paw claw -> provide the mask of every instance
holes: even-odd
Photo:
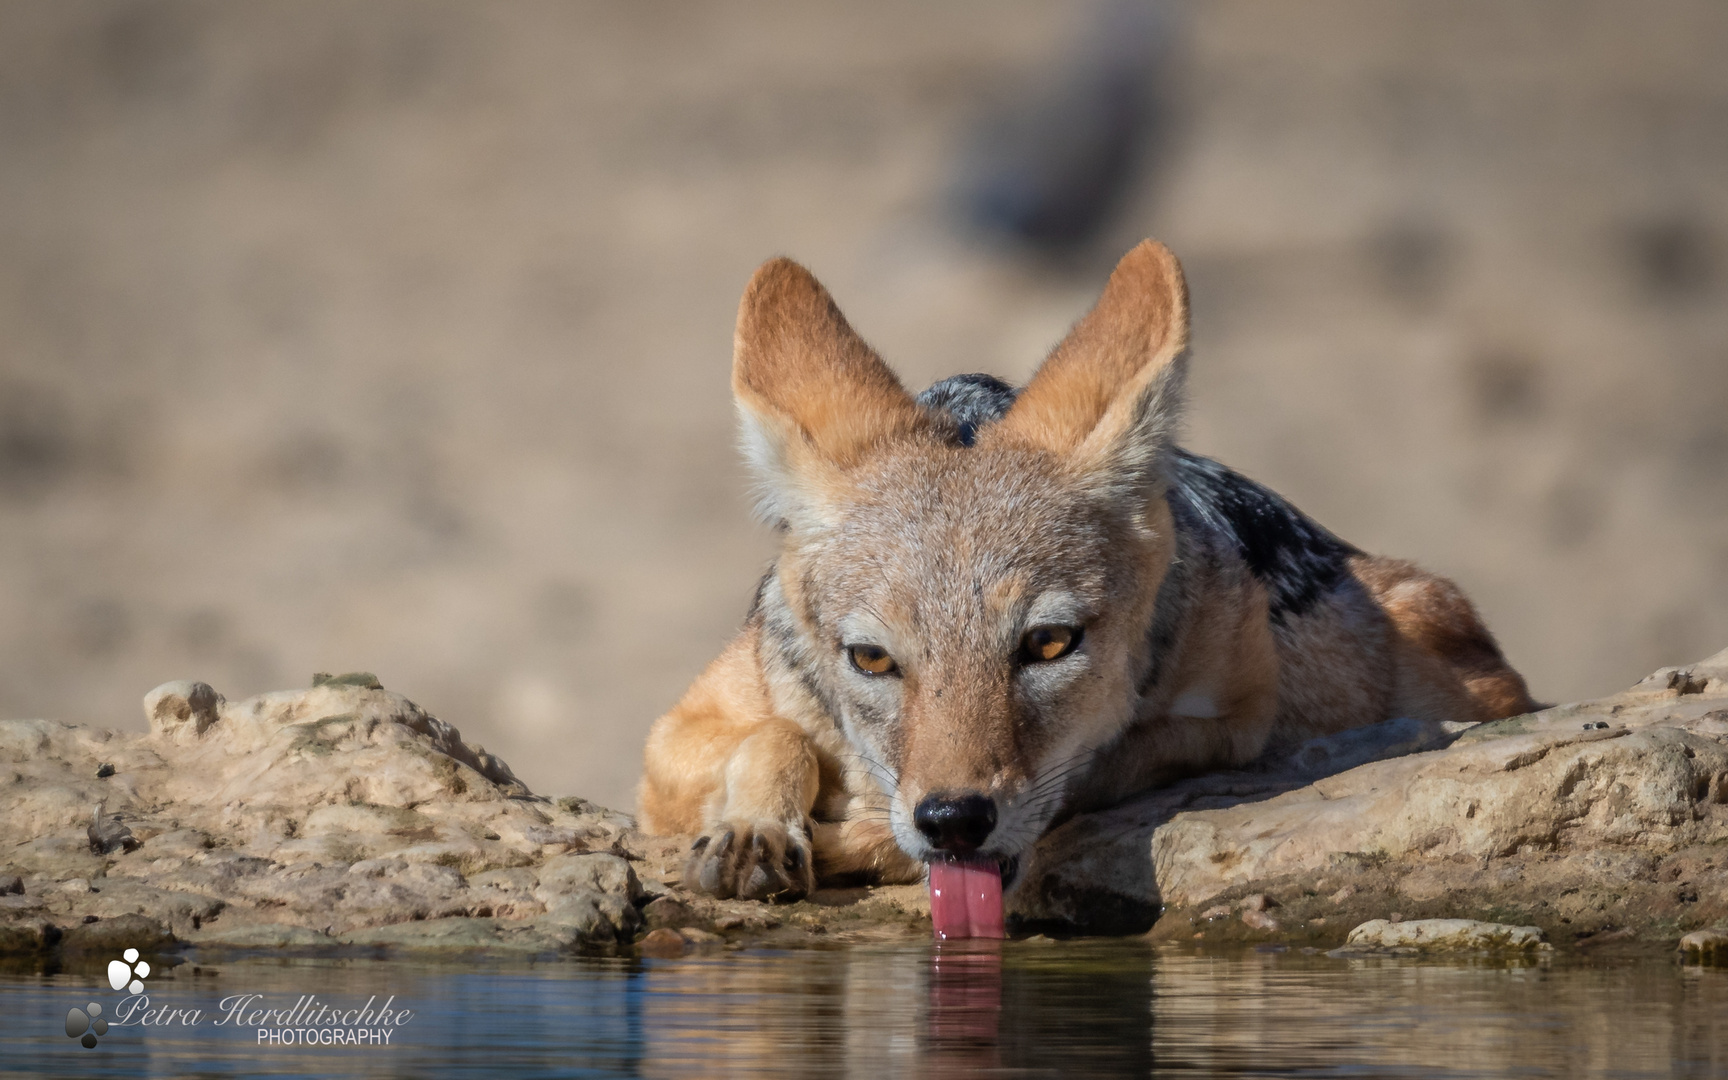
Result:
[[[796,899],[806,894],[815,886],[807,824],[760,821],[720,824],[693,844],[683,873],[686,888],[722,899],[737,898],[772,901]]]

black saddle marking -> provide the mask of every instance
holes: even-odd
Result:
[[[1166,497],[1178,528],[1210,536],[1231,545],[1269,592],[1269,614],[1274,624],[1282,624],[1288,617],[1301,615],[1348,576],[1348,559],[1362,552],[1313,521],[1273,491],[1212,460],[1173,447],[1170,459],[1170,486]]]

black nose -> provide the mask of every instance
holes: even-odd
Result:
[[[993,800],[980,793],[933,794],[924,798],[914,809],[914,822],[918,830],[938,849],[959,853],[969,853],[980,847],[996,825],[997,811]]]

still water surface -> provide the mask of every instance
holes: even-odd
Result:
[[[788,951],[743,951],[667,960],[573,960],[530,965],[434,965],[398,959],[284,960],[259,957],[166,967],[147,978],[151,1009],[182,1009],[171,1024],[115,1024],[92,1050],[66,1035],[66,1010],[96,1001],[110,1020],[144,1015],[96,971],[0,975],[0,1072],[55,1077],[377,1076],[381,1077],[824,1076],[1568,1077],[1728,1077],[1728,969],[1685,967],[1661,957],[1505,963],[1403,959],[1347,960],[1296,952],[1203,954],[1129,941],[962,943],[960,948],[913,943]],[[343,1012],[391,1002],[395,1020],[389,1045],[260,1046],[257,1024],[217,1023],[237,995],[261,995],[252,1006],[288,1011],[305,998]],[[305,1028],[310,1006],[285,1024]]]

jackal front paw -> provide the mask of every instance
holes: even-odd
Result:
[[[721,899],[794,900],[813,890],[815,883],[808,831],[801,825],[790,827],[777,821],[719,822],[695,841],[684,871],[684,885],[692,891],[709,894]]]

